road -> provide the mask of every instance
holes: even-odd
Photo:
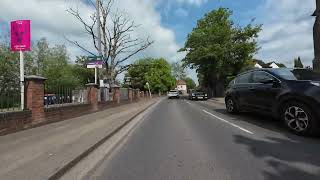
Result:
[[[126,141],[98,166],[90,175],[92,179],[122,180],[126,179],[135,180],[187,180],[191,179],[198,180],[295,180],[307,180],[320,179],[320,138],[305,138],[294,135],[286,131],[278,121],[265,117],[247,113],[236,115],[227,115],[223,104],[211,102],[197,102],[185,100],[166,100],[161,102],[143,121],[135,130]]]

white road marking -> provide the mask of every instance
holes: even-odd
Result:
[[[187,101],[187,103],[191,105],[191,103]]]
[[[213,114],[205,110],[202,111],[222,121],[228,124],[241,130],[245,132],[250,134],[254,134],[254,133],[250,131],[235,124],[228,121]]]

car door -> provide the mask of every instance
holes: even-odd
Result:
[[[251,95],[248,101],[251,106],[257,108],[257,110],[265,111],[267,112],[271,112],[274,105],[276,101],[276,97],[277,95],[280,91],[281,85],[279,80],[267,72],[263,71],[254,71],[252,77],[253,83],[251,89],[250,87]]]
[[[240,106],[245,108],[246,107],[250,106],[249,100],[250,96],[250,88],[252,81],[252,74],[251,72],[247,72],[247,73],[242,74],[238,76],[235,80],[235,86],[234,84],[235,90],[235,96],[237,101],[239,105]]]

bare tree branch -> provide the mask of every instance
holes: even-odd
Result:
[[[100,15],[93,13],[90,18],[91,20],[90,24],[84,21],[80,14],[78,10],[71,9],[70,7],[67,11],[77,19],[83,26],[86,33],[90,35],[94,47],[98,52],[97,43],[97,37],[95,29],[97,18],[101,18],[101,24],[100,29],[102,37],[101,38],[101,42],[103,46],[103,57],[106,67],[106,74],[108,78],[114,80],[118,74],[126,70],[130,66],[128,65],[123,66],[122,63],[124,63],[135,55],[144,50],[148,48],[155,41],[152,41],[148,38],[145,40],[136,37],[134,33],[139,26],[124,13],[117,10],[112,10],[114,0],[100,0]],[[67,40],[90,54],[95,55],[82,46],[76,41]]]
[[[66,37],[64,37],[67,41],[75,45],[84,51],[92,55],[96,55],[95,54],[85,48],[76,41],[73,41],[69,39]]]

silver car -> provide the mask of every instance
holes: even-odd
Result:
[[[170,90],[167,95],[169,99],[174,98],[179,99],[180,98],[179,91],[177,90]]]

